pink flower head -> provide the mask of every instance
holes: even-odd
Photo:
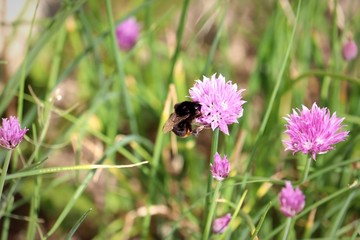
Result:
[[[288,140],[283,140],[283,142],[286,146],[285,150],[290,150],[294,153],[299,152],[306,154],[310,154],[313,159],[316,160],[316,154],[323,154],[334,148],[333,145],[345,140],[349,132],[347,131],[342,131],[342,126],[341,124],[345,118],[338,118],[334,112],[330,117],[330,111],[326,108],[319,108],[315,102],[310,110],[303,105],[301,111],[298,109],[293,109],[293,113],[284,118],[287,121],[285,133],[289,135],[290,139]]]
[[[281,212],[287,217],[291,218],[301,211],[302,211],[305,205],[305,197],[302,192],[297,186],[295,190],[294,190],[292,185],[290,181],[286,181],[285,186],[281,191],[278,197]]]
[[[217,152],[214,157],[214,164],[210,164],[213,177],[214,178],[219,181],[223,181],[229,174],[230,170],[230,164],[225,155],[222,160],[220,156]]]
[[[221,217],[215,219],[212,226],[212,231],[215,233],[223,233],[226,229],[231,219],[231,214],[229,213]]]
[[[22,129],[17,118],[13,116],[11,116],[9,121],[7,118],[3,118],[2,121],[2,126],[0,129],[0,145],[5,148],[10,150],[15,148],[23,139],[24,136],[28,130],[27,128]]]
[[[342,55],[344,59],[344,60],[349,61],[353,59],[357,56],[358,50],[356,43],[352,40],[349,40],[343,44],[342,51]]]
[[[131,17],[119,24],[116,29],[116,35],[119,48],[123,50],[128,51],[132,49],[135,45],[138,39],[140,29],[139,25],[134,17]]]
[[[201,108],[202,116],[197,119],[197,121],[205,125],[210,126],[213,130],[218,127],[219,127],[221,131],[228,135],[229,134],[228,125],[234,123],[238,123],[238,118],[242,117],[243,113],[243,109],[242,105],[246,102],[242,100],[242,93],[245,89],[238,90],[237,84],[232,84],[231,80],[226,82],[224,77],[220,74],[217,78],[215,73],[211,78],[203,77],[203,80],[197,80],[194,86],[189,90],[190,96],[192,100],[198,102],[202,105]]]

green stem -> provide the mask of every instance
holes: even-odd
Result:
[[[30,47],[30,40],[32,36],[33,28],[35,23],[35,19],[39,5],[40,0],[38,0],[36,4],[35,10],[33,15],[29,33],[26,43],[26,47],[25,54],[24,63],[21,67],[21,75],[19,87],[18,103],[17,116],[19,122],[22,122],[22,118],[23,110],[25,86],[26,74],[26,68],[28,61],[28,54]]]
[[[301,185],[306,182],[309,172],[311,163],[312,162],[312,158],[310,156],[307,158],[307,162],[305,166],[301,180],[299,181],[299,185]]]
[[[339,8],[335,7],[333,11],[332,26],[332,33],[331,40],[332,54],[330,64],[331,69],[335,72],[339,72],[340,70],[341,65],[339,63],[339,52],[341,52],[341,50],[339,50],[339,46],[338,23],[337,25],[338,19],[338,9]],[[326,98],[324,99],[328,99],[330,107],[337,109],[342,112],[341,108],[343,104],[341,104],[340,99],[341,90],[340,89],[340,83],[335,81],[334,82],[329,80],[329,87],[327,95],[331,95],[331,98]],[[339,6],[338,5],[338,0],[334,0],[334,6]],[[330,82],[331,84],[331,89],[330,86]]]
[[[190,1],[188,0],[184,0],[184,2],[179,25],[177,32],[177,38],[176,36],[177,41],[176,48],[174,54],[172,58],[171,64],[170,75],[169,73],[168,84],[173,83],[173,74],[176,63],[181,49],[181,43],[183,32],[185,25],[186,15]]]
[[[13,209],[14,198],[11,194],[11,196],[8,200],[4,200],[7,201],[7,205],[5,211],[5,216],[3,220],[3,224],[1,232],[1,239],[9,239],[10,222],[10,218],[11,212]]]
[[[211,65],[213,62],[216,51],[219,44],[221,35],[224,25],[225,19],[228,13],[228,5],[229,1],[226,1],[226,7],[225,7],[223,12],[221,18],[218,28],[218,31],[217,31],[214,39],[211,46],[206,62],[203,72],[203,75],[207,75]]]
[[[222,182],[217,181],[215,189],[214,191],[212,200],[210,208],[208,213],[205,227],[204,232],[202,238],[204,240],[208,239],[209,237],[210,232],[211,224],[212,223],[215,210],[217,199],[219,195],[219,192],[221,185]]]
[[[284,234],[282,240],[286,240],[288,237],[288,233],[289,235],[290,228],[292,224],[292,218],[287,218],[286,225],[284,232]]]
[[[289,43],[280,69],[279,74],[276,81],[275,86],[270,97],[269,103],[266,109],[266,111],[259,130],[255,140],[255,143],[249,159],[246,163],[245,169],[248,169],[249,166],[254,157],[258,147],[260,145],[259,143],[264,133],[267,126],[270,115],[273,111],[275,101],[277,97],[281,84],[284,80],[284,75],[286,68],[288,65],[290,54],[291,49],[292,49],[299,18],[302,0],[299,0],[297,7],[296,16]]]
[[[213,179],[212,174],[209,174],[208,176],[207,195],[206,197],[204,210],[205,212],[205,219],[207,219],[207,216],[209,208],[211,196],[212,185]],[[212,141],[211,151],[210,158],[210,163],[213,163],[213,159],[216,152],[217,152],[218,146],[219,132],[219,128],[216,128],[214,131]]]
[[[9,150],[6,155],[4,162],[0,179],[0,196],[2,199],[2,194],[4,186],[5,180],[7,173],[11,157],[13,150]]]
[[[148,234],[150,229],[150,226],[151,216],[149,212],[149,208],[155,201],[156,192],[155,192],[157,184],[157,173],[159,170],[159,166],[161,154],[163,147],[164,139],[164,135],[162,131],[162,126],[165,122],[167,118],[166,114],[166,110],[169,106],[168,107],[164,107],[164,109],[161,115],[161,117],[157,132],[155,145],[154,148],[152,159],[150,163],[151,165],[149,182],[148,180],[149,185],[148,190],[149,188],[149,198],[148,196],[146,207],[147,205],[147,213],[144,219],[142,226],[142,239],[144,239],[148,238]]]
[[[35,180],[35,187],[31,201],[30,205],[29,222],[27,231],[27,235],[26,239],[31,240],[35,239],[36,233],[36,228],[38,224],[38,212],[40,205],[41,192],[42,184],[42,178],[41,176],[37,176]]]
[[[111,49],[114,55],[116,65],[116,69],[120,80],[114,80],[113,91],[119,93],[121,92],[123,99],[127,116],[129,117],[129,121],[130,129],[133,134],[138,134],[138,129],[137,122],[133,107],[127,87],[125,81],[125,77],[124,62],[122,61],[121,54],[118,50],[117,46],[115,33],[114,31],[115,27],[113,21],[112,8],[110,0],[106,0],[106,10],[108,19],[108,23],[110,27],[110,31]],[[114,110],[118,109],[119,100],[115,100],[112,104],[113,104]],[[116,129],[117,125],[113,125],[113,129],[111,129],[113,137],[117,136],[116,135]],[[117,124],[117,119],[113,119],[113,123]],[[116,114],[112,114],[112,117],[116,116]]]
[[[355,84],[360,85],[360,79],[346,75],[333,72],[330,72],[322,70],[315,69],[308,72],[303,73],[297,77],[291,82],[290,86],[292,86],[301,81],[313,76],[326,77],[331,77],[331,80],[345,81]],[[291,88],[287,89],[290,90],[290,89]]]

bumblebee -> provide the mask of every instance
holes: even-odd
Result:
[[[169,118],[165,123],[163,127],[163,132],[166,133],[171,131],[178,136],[184,138],[192,134],[196,136],[203,128],[202,126],[196,129],[192,129],[192,124],[195,119],[201,117],[201,107],[200,103],[196,102],[188,101],[183,101],[185,102],[178,103],[174,105],[174,111]]]

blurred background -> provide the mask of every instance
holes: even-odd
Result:
[[[126,169],[97,170],[87,183],[88,170],[63,172],[15,179],[6,182],[6,194],[1,199],[13,204],[2,204],[2,212],[6,212],[1,221],[2,231],[8,233],[9,239],[40,239],[53,228],[62,212],[82,184],[87,187],[76,200],[65,218],[47,238],[63,240],[81,217],[85,217],[74,233],[72,239],[158,239],[200,239],[209,163],[212,130],[204,130],[199,136],[182,139],[161,132],[162,125],[171,112],[174,104],[188,99],[188,90],[197,79],[217,73],[246,89],[245,95],[244,116],[231,129],[229,136],[220,136],[219,150],[231,160],[231,178],[227,180],[222,192],[223,204],[218,204],[216,216],[230,212],[245,189],[249,191],[243,208],[244,214],[256,224],[264,212],[265,206],[271,201],[274,205],[268,212],[258,237],[265,240],[285,219],[279,212],[276,199],[281,186],[274,183],[271,179],[297,180],[304,161],[301,156],[285,152],[282,144],[285,116],[303,104],[309,107],[315,102],[342,117],[346,117],[346,129],[352,131],[346,143],[337,145],[336,150],[321,157],[312,166],[311,175],[328,166],[334,166],[348,159],[351,163],[314,176],[303,191],[307,197],[307,204],[315,203],[350,184],[359,177],[358,149],[359,115],[359,58],[347,59],[342,56],[342,48],[348,41],[359,42],[360,2],[353,0],[302,1],[295,34],[292,41],[291,36],[296,20],[298,1],[282,0],[261,1],[207,0],[190,1],[138,0],[127,1],[65,0],[1,0],[0,17],[1,24],[0,35],[0,112],[3,117],[15,115],[22,119],[21,125],[30,129],[13,160],[8,174],[40,167],[57,167],[99,163],[107,150],[116,147],[116,153],[105,155],[104,163],[117,165],[149,161],[147,165]],[[318,237],[352,237],[359,228],[359,195],[357,191],[342,194],[314,208],[296,223],[294,236],[301,240]],[[135,17],[141,29],[135,46],[129,50],[122,50],[116,43],[116,27],[130,17]],[[250,239],[250,224],[246,217],[238,217],[239,226],[230,239]],[[276,89],[276,97],[263,133],[258,133],[270,100]],[[284,58],[290,43],[289,59]],[[281,77],[278,90],[274,87]],[[4,159],[5,151],[1,151],[0,158]],[[262,181],[249,181],[258,178]],[[115,144],[123,141],[121,146]]]

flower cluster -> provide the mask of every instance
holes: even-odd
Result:
[[[292,184],[290,183],[292,182],[286,181],[285,186],[281,191],[278,197],[278,198],[280,205],[280,210],[286,217],[290,217],[291,218],[301,211],[302,211],[305,205],[305,197],[301,191],[298,186],[294,191]]]
[[[284,118],[287,120],[285,133],[289,135],[290,139],[283,141],[286,146],[286,150],[290,150],[294,153],[299,152],[306,154],[310,154],[313,159],[316,160],[316,154],[323,154],[334,148],[333,145],[345,140],[349,132],[347,131],[342,131],[341,123],[343,122],[344,118],[338,118],[334,112],[330,117],[330,111],[326,108],[319,108],[315,102],[310,110],[303,105],[301,111],[298,109],[293,111],[293,113]]]
[[[222,159],[221,157],[217,152],[214,157],[214,164],[210,164],[213,177],[214,178],[219,181],[223,181],[229,174],[230,170],[230,164],[228,160],[227,159],[226,154]]]
[[[131,17],[119,24],[116,29],[116,35],[119,48],[125,51],[128,51],[132,49],[135,45],[138,39],[140,29],[139,25],[134,17]]]
[[[2,120],[2,126],[0,129],[0,145],[5,148],[10,150],[13,149],[23,140],[24,136],[28,130],[27,128],[22,129],[17,118],[11,115],[10,119],[4,118]]]
[[[229,134],[228,125],[234,123],[238,123],[238,118],[242,117],[243,113],[243,104],[246,102],[242,100],[242,93],[245,89],[238,90],[237,84],[233,84],[230,80],[226,82],[224,77],[220,74],[217,78],[215,73],[211,78],[203,77],[203,80],[197,80],[194,86],[189,91],[191,99],[201,104],[201,108],[202,116],[197,119],[200,123],[211,127],[212,129],[219,128],[224,133],[228,135]]]
[[[337,117],[336,113],[331,114],[327,108],[319,108],[315,102],[309,110],[305,105],[301,110],[294,108],[292,114],[288,114],[285,118],[287,122],[285,132],[290,138],[283,141],[286,150],[290,150],[293,154],[300,152],[310,155],[315,161],[318,154],[323,154],[333,149],[335,144],[345,140],[349,133],[348,131],[344,131],[342,124],[344,118]],[[190,96],[193,101],[200,103],[201,107],[201,116],[196,119],[200,124],[213,128],[212,130],[218,128],[224,133],[228,135],[229,131],[228,126],[233,123],[238,123],[238,119],[243,115],[243,105],[242,94],[245,89],[238,89],[237,85],[225,80],[221,74],[217,77],[215,73],[211,78],[203,77],[203,80],[197,80],[195,84],[189,91]],[[305,203],[305,197],[299,187],[293,188],[291,182],[287,181],[278,196],[280,207],[280,211],[287,217],[291,218],[304,209]],[[227,178],[230,171],[230,164],[225,155],[222,159],[219,153],[215,153],[213,164],[210,164],[212,177],[220,182]],[[213,233],[222,233],[228,225],[231,218],[231,213],[224,216],[213,220]],[[351,54],[354,54],[354,46],[349,46],[344,51],[352,51],[346,58],[352,58]],[[306,180],[307,173],[306,170],[304,175]]]

